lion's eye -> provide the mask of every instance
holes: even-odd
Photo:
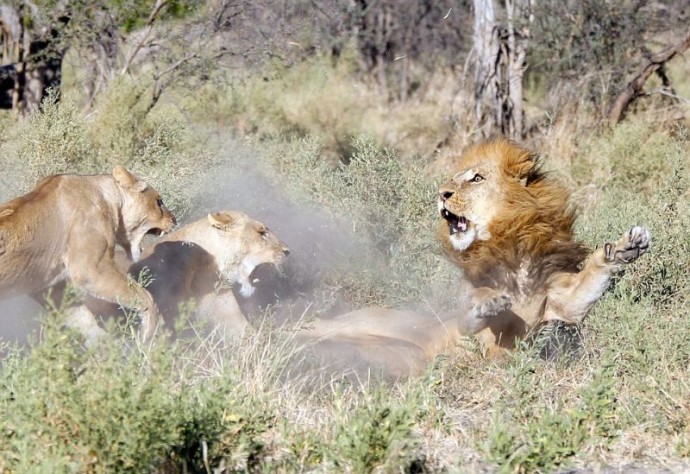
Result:
[[[258,230],[259,235],[262,235],[260,236],[265,237],[267,235],[268,231],[266,228],[262,228]]]
[[[158,198],[157,201],[157,205],[162,208],[164,205],[162,198]]]
[[[484,177],[478,174],[475,174],[469,181],[472,183],[478,183],[484,180]]]

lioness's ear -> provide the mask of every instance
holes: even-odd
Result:
[[[212,226],[217,228],[221,230],[225,230],[233,227],[236,223],[234,216],[226,212],[218,212],[214,213],[209,213],[207,217],[209,222]]]
[[[118,184],[125,187],[129,187],[133,185],[137,180],[127,169],[120,165],[116,165],[112,174]]]
[[[142,192],[147,189],[148,185],[145,181],[140,180],[121,165],[117,165],[113,170],[113,176],[117,183],[121,186],[125,188],[131,188],[137,191]]]

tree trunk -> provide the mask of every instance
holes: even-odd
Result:
[[[523,88],[523,78],[526,67],[526,56],[527,44],[530,38],[530,26],[533,21],[532,8],[532,0],[506,0],[506,8],[508,20],[508,80],[509,100],[507,105],[509,112],[506,117],[507,122],[505,126],[510,137],[515,140],[522,140],[524,131]]]
[[[24,26],[23,5],[19,5],[17,20],[18,22],[18,36],[16,44],[16,56],[15,71],[12,96],[12,108],[17,115],[21,114],[23,106],[23,92],[25,81],[25,71],[26,65],[24,61],[25,51],[24,47],[26,32]]]
[[[474,47],[476,54],[475,100],[475,115],[477,126],[484,136],[499,132],[514,139],[519,140],[523,138],[523,79],[527,47],[530,32],[529,27],[533,19],[531,13],[532,0],[506,0],[507,26],[501,26],[496,20],[492,0],[474,0],[475,18]],[[490,110],[484,110],[489,105]]]
[[[64,26],[70,17],[64,16],[54,19],[59,25],[32,30],[25,25],[32,25],[32,19],[24,16],[31,13],[22,2],[16,10],[6,4],[0,6],[0,23],[3,33],[3,56],[12,63],[0,66],[0,108],[11,108],[19,115],[35,110],[45,96],[48,88],[59,89],[61,78],[61,66],[64,52],[54,47],[60,35],[59,26]]]
[[[498,44],[494,37],[495,24],[496,24],[493,0],[473,0],[475,16],[474,29],[474,47],[476,54],[475,94],[475,116],[477,129],[490,132],[483,134],[488,135],[494,127],[494,122],[492,114],[487,115],[485,123],[485,97],[493,99],[497,94],[496,76],[499,51]]]

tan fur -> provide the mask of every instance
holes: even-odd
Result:
[[[159,319],[158,311],[149,293],[138,285],[130,285],[126,276],[114,263],[115,246],[120,245],[131,258],[139,258],[141,240],[148,231],[167,232],[176,224],[173,214],[165,208],[158,193],[144,182],[129,173],[125,168],[117,166],[111,175],[54,175],[41,180],[32,192],[0,205],[0,298],[20,293],[34,295],[37,299],[42,297],[42,291],[69,278],[75,286],[96,297],[111,302],[118,301],[125,306],[139,310],[143,314],[142,339],[148,339],[154,334]]]
[[[491,320],[489,327],[478,335],[488,355],[498,354],[502,349],[514,347],[516,341],[544,322],[558,320],[573,324],[581,322],[608,286],[611,276],[647,250],[651,241],[648,231],[642,227],[632,227],[616,244],[609,244],[589,255],[584,246],[573,239],[574,209],[569,201],[569,193],[557,180],[541,171],[538,156],[526,149],[505,139],[496,139],[470,148],[458,160],[458,173],[439,190],[438,206],[442,216],[439,233],[446,255],[462,269],[467,280],[477,289],[482,289],[485,298],[508,297],[512,302],[512,307]],[[452,231],[458,215],[467,218],[469,230],[475,226],[484,226],[483,232],[463,250],[457,245],[466,233]]]
[[[473,335],[485,328],[492,316],[506,308],[505,300],[492,307],[468,305],[439,316],[427,316],[408,310],[400,310],[378,307],[368,307],[326,319],[318,319],[304,326],[296,335],[297,339],[313,349],[314,354],[336,371],[354,371],[361,375],[369,371],[392,378],[420,374],[440,354],[452,349],[463,336]]]
[[[258,265],[267,264],[280,265],[289,251],[273,232],[260,222],[239,211],[220,211],[183,226],[162,238],[144,252],[143,258],[129,267],[128,271],[136,280],[143,270],[151,282],[147,287],[167,322],[171,325],[177,315],[180,302],[195,301],[198,314],[208,315],[214,323],[230,334],[241,334],[247,327],[248,323],[228,285],[239,285],[241,294],[248,297],[254,290],[251,274]],[[108,307],[90,300],[87,304],[91,312],[101,315],[118,313],[117,308]]]
[[[297,333],[299,338],[315,345],[316,352],[333,363],[346,353],[360,368],[381,370],[385,375],[398,376],[419,373],[438,355],[449,349],[463,336],[476,335],[488,356],[499,355],[544,322],[559,320],[571,324],[580,323],[607,288],[612,275],[647,251],[651,242],[649,233],[644,227],[633,227],[615,243],[608,243],[591,254],[573,238],[574,211],[567,190],[552,177],[542,172],[537,155],[510,141],[498,139],[472,147],[457,159],[457,174],[439,189],[438,207],[441,217],[438,234],[448,258],[463,270],[469,288],[457,288],[458,308],[440,317],[424,316],[413,312],[379,308],[366,308],[329,319],[318,320]],[[342,359],[336,366],[343,369]]]

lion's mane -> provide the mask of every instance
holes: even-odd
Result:
[[[573,240],[573,228],[575,220],[575,208],[570,201],[568,190],[552,175],[543,171],[540,157],[531,151],[511,141],[504,139],[493,139],[472,147],[458,158],[458,169],[466,169],[480,162],[496,160],[501,171],[498,186],[506,199],[497,216],[488,227],[493,238],[475,241],[464,253],[454,250],[448,238],[447,227],[441,225],[439,232],[445,252],[449,259],[460,267],[468,279],[477,286],[504,287],[516,291],[518,286],[517,275],[523,271],[534,291],[543,288],[554,272],[576,272],[588,254],[588,250],[580,243]]]

